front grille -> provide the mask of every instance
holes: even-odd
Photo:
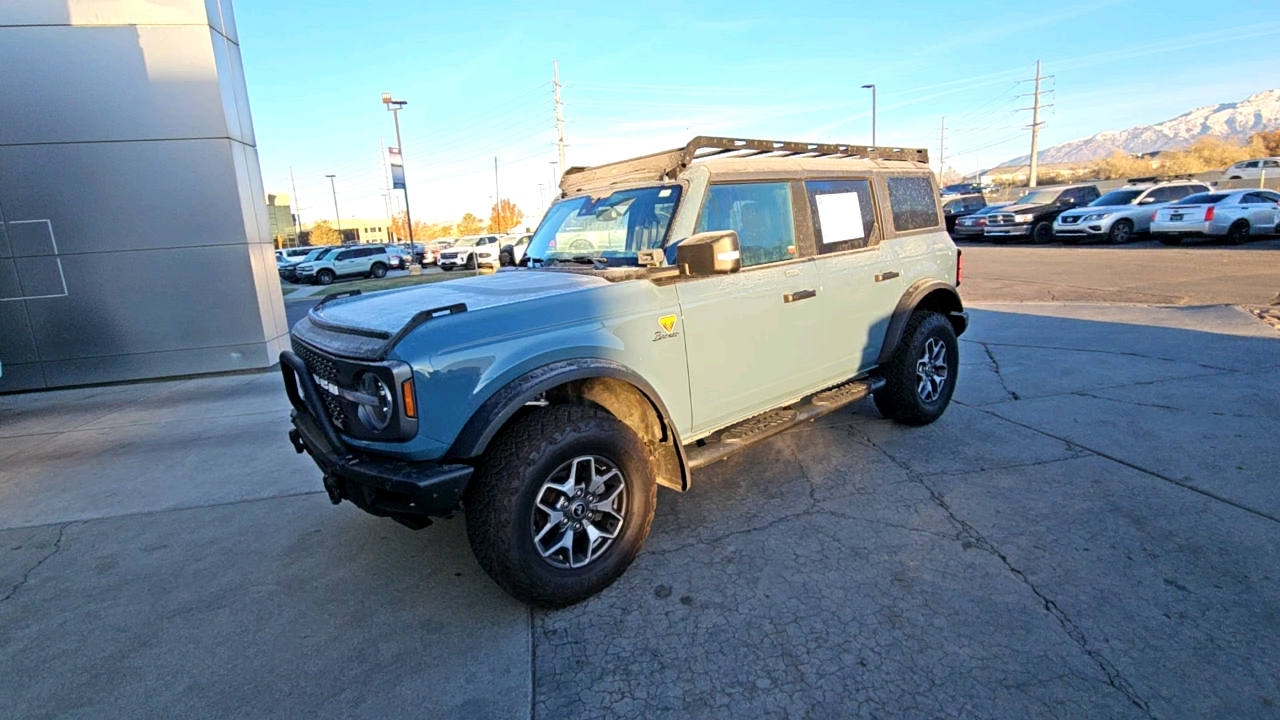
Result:
[[[1012,214],[993,214],[989,216],[988,225],[996,225],[1013,224],[1015,221],[1015,216]]]
[[[1070,224],[1076,224],[1081,220],[1081,216],[1061,216],[1061,224],[1067,225]]]
[[[294,351],[303,361],[309,372],[321,379],[336,386],[340,383],[340,374],[337,366],[333,361],[314,351],[294,339],[292,345]],[[341,428],[345,428],[346,416],[337,398],[330,393],[321,391],[319,395],[334,424]]]

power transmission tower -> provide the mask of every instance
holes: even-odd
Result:
[[[565,167],[564,119],[563,116],[563,104],[560,91],[562,86],[559,80],[558,67],[558,61],[553,61],[553,76],[555,107],[555,115],[557,130],[557,139],[559,163],[559,173],[563,174]]]

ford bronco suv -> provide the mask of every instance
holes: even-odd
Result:
[[[357,291],[329,295],[292,329],[292,349],[280,355],[286,391],[293,408],[290,441],[317,462],[329,497],[417,529],[462,510],[473,552],[489,575],[513,596],[534,606],[557,607],[580,601],[610,585],[634,560],[650,529],[658,486],[688,491],[696,470],[760,441],[871,395],[882,415],[908,425],[926,425],[941,416],[951,399],[959,367],[957,338],[968,324],[957,290],[961,256],[946,233],[926,150],[698,137],[682,148],[592,168],[571,168],[529,245],[527,266],[493,274],[360,296]]]
[[[368,246],[345,246],[313,259],[305,260],[293,269],[300,282],[324,285],[329,285],[339,278],[355,277],[380,278],[385,277],[390,263],[387,248],[383,246],[366,245]]]

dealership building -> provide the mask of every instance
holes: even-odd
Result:
[[[0,288],[0,392],[270,367],[287,344],[287,324],[274,259],[272,225],[283,230],[285,215],[273,219],[266,204],[231,0],[27,0],[0,3]]]

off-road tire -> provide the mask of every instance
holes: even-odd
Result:
[[[900,341],[888,363],[880,368],[880,375],[887,382],[873,397],[876,407],[884,417],[907,425],[920,426],[934,422],[944,413],[954,392],[959,364],[958,343],[954,328],[946,317],[934,312],[918,310],[910,318]],[[948,376],[939,395],[934,402],[925,402],[917,390],[917,363],[923,356],[926,344],[930,338],[940,339],[946,348]]]
[[[1107,240],[1110,244],[1125,244],[1131,242],[1134,238],[1136,234],[1134,224],[1128,220],[1121,219],[1116,221],[1112,226],[1110,232],[1108,233]],[[1123,228],[1120,232],[1117,231]]]
[[[1250,226],[1248,222],[1242,220],[1234,223],[1229,228],[1224,240],[1227,244],[1240,245],[1248,241],[1250,234]]]
[[[557,405],[529,411],[502,431],[485,453],[464,497],[468,538],[478,562],[498,585],[520,601],[536,607],[555,608],[575,604],[607,588],[630,566],[648,535],[656,504],[656,484],[647,446],[630,428],[605,411],[586,406]],[[557,468],[573,458],[590,454],[604,457],[620,469],[626,480],[627,509],[620,533],[602,555],[579,569],[563,569],[552,566],[537,552],[532,533],[533,509],[539,489]]]
[[[1182,244],[1183,238],[1179,236],[1158,235],[1157,238],[1159,243],[1166,246],[1179,246]]]
[[[471,253],[468,258],[466,265],[466,269],[471,270],[477,270],[478,264],[477,257],[475,253]]]
[[[1051,243],[1054,238],[1052,230],[1052,225],[1047,221],[1041,221],[1033,225],[1030,237],[1030,242],[1037,245]]]
[[[513,266],[515,264],[513,256],[509,251],[504,250],[500,252],[499,263],[501,267]]]
[[[386,276],[387,272],[387,266],[381,263],[376,263],[371,267],[370,274],[371,278],[382,278]]]
[[[320,285],[325,286],[332,284],[336,278],[335,274],[330,270],[326,269],[322,269],[315,275],[315,282]]]

